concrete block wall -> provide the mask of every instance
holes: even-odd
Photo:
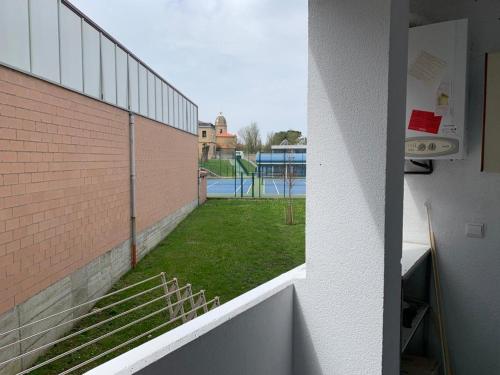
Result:
[[[129,137],[128,112],[50,83],[0,66],[0,333],[82,303],[105,293],[120,276],[130,269],[130,226]],[[196,136],[136,115],[137,202],[138,244],[139,259],[166,236],[197,204],[197,140]],[[58,332],[23,342],[23,351],[49,342],[69,329],[69,325]],[[36,332],[29,328],[0,337],[0,346]],[[35,356],[0,370],[0,374],[9,374],[33,363]],[[51,325],[81,315],[90,305],[50,321]],[[17,345],[0,352],[0,362],[20,352]]]
[[[81,304],[105,294],[108,289],[130,268],[130,243],[128,240],[93,260],[81,268],[56,282],[27,300],[4,313],[0,315],[0,321],[1,333],[30,323],[34,321]],[[0,336],[0,347],[27,337],[48,328],[68,321],[81,315],[89,310],[94,304],[89,304],[79,309],[75,309],[34,325],[22,329],[5,336]],[[60,337],[70,329],[73,325],[67,324],[55,330],[24,341],[20,344],[14,345],[5,350],[0,350],[0,362],[4,361],[39,347]],[[7,375],[12,374],[29,367],[34,363],[39,355],[43,354],[47,350],[40,350],[33,354],[11,363],[0,368],[0,375]]]

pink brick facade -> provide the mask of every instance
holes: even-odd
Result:
[[[0,66],[0,314],[24,301],[128,239],[130,234],[129,129],[126,111],[12,70]],[[197,167],[197,136],[136,116],[137,192],[137,211],[138,233],[187,203],[197,199],[196,171]]]
[[[159,221],[169,213],[174,212],[197,198],[197,140],[196,135],[189,135],[154,121],[141,117],[136,117],[136,164],[137,186],[136,194],[137,220],[137,228],[139,232]]]

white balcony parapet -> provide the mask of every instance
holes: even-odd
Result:
[[[296,281],[305,278],[306,270],[304,264],[294,269],[281,275],[270,281],[261,285],[207,313],[135,348],[87,372],[87,375],[107,374],[132,374],[161,359],[171,353],[251,309],[291,286]]]

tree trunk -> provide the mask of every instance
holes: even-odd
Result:
[[[288,200],[287,205],[285,208],[285,221],[287,225],[293,225],[294,223],[293,203],[293,202],[290,198],[290,200]]]

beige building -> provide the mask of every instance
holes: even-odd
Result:
[[[215,126],[211,123],[204,122],[198,121],[198,155],[201,160],[207,160],[215,158],[216,152],[216,135]]]
[[[200,160],[214,159],[218,153],[222,158],[230,156],[233,156],[236,149],[237,139],[236,135],[232,134],[227,131],[227,121],[221,112],[215,119],[215,125],[210,123],[202,122],[198,122],[198,143]]]

